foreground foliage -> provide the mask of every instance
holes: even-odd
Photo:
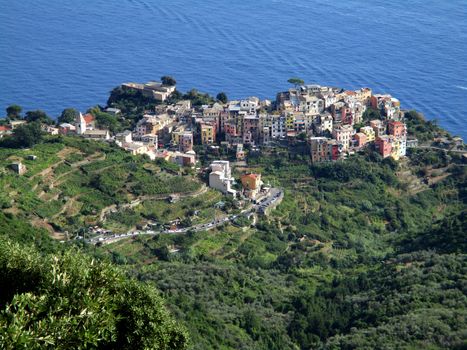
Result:
[[[0,343],[3,349],[85,349],[92,348],[107,349],[111,348],[128,349],[186,349],[187,337],[186,332],[170,318],[163,305],[162,300],[153,288],[129,279],[120,271],[106,263],[100,263],[74,250],[70,250],[63,254],[41,255],[34,249],[24,247],[7,240],[0,242],[0,279],[2,286],[0,293]]]

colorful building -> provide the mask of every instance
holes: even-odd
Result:
[[[373,129],[376,137],[384,136],[386,133],[386,126],[382,120],[375,119],[370,121],[370,125]]]
[[[325,137],[310,137],[309,140],[311,160],[313,163],[325,161],[331,160],[330,159],[328,152],[328,141],[329,139]]]
[[[375,142],[376,148],[380,155],[384,158],[385,158],[392,155],[392,141],[389,136],[381,136],[376,138]]]
[[[201,140],[202,144],[212,144],[216,142],[216,129],[215,125],[204,123],[200,124],[201,130]]]
[[[188,152],[193,150],[193,134],[190,132],[185,132],[180,136],[179,143],[179,148],[181,152]]]
[[[261,188],[262,183],[261,178],[261,174],[247,174],[241,176],[241,181],[243,189],[245,196],[251,199],[255,199],[257,196]]]
[[[342,155],[343,147],[341,143],[334,139],[329,139],[325,137],[309,137],[310,152],[312,163],[327,161],[335,161],[339,159]]]
[[[370,126],[366,126],[361,128],[360,129],[360,133],[362,133],[366,135],[367,139],[367,143],[375,141],[375,133],[374,129]]]
[[[406,128],[405,124],[399,121],[390,121],[388,124],[388,134],[393,136],[396,137],[401,137],[406,135]]]
[[[367,136],[363,133],[359,132],[354,135],[355,145],[358,148],[364,147],[367,142]]]
[[[351,140],[353,135],[355,131],[351,125],[343,125],[339,126],[336,126],[333,130],[333,134],[332,132],[333,137],[336,141],[342,145],[342,149],[343,151],[347,151],[350,145]]]

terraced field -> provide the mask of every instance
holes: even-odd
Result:
[[[75,233],[90,225],[101,224],[101,213],[110,206],[127,204],[144,197],[168,196],[175,193],[182,194],[194,192],[200,189],[201,184],[192,177],[176,176],[165,169],[174,167],[163,162],[156,164],[142,157],[134,157],[109,144],[78,139],[78,138],[49,138],[45,143],[37,145],[31,149],[0,149],[0,184],[3,190],[0,196],[0,205],[2,211],[23,219],[37,227],[45,228],[57,238],[64,238],[67,233]],[[15,174],[11,168],[12,162],[22,162],[26,167],[26,172],[22,175]],[[37,156],[34,160],[30,159],[32,155]]]

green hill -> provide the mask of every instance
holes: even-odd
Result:
[[[342,162],[310,166],[305,156],[295,153],[293,149],[279,149],[250,158],[242,171],[262,172],[265,182],[284,189],[285,196],[281,204],[267,217],[258,217],[254,224],[226,225],[210,231],[131,238],[100,247],[77,244],[59,244],[53,237],[61,239],[95,223],[121,232],[150,219],[163,223],[178,218],[202,221],[223,214],[214,206],[222,197],[214,191],[200,191],[200,182],[191,175],[175,175],[184,171],[169,164],[131,156],[109,145],[72,138],[50,138],[28,150],[1,149],[2,185],[0,221],[1,231],[7,241],[2,244],[2,283],[11,286],[3,295],[2,336],[14,348],[19,344],[40,340],[43,346],[66,347],[60,332],[69,331],[71,341],[85,341],[81,348],[115,348],[117,344],[145,348],[146,335],[161,340],[160,348],[220,349],[428,349],[463,348],[466,344],[466,253],[465,248],[466,168],[456,153],[427,149],[412,151],[407,159],[398,163],[376,157],[371,152],[354,156]],[[94,310],[102,297],[102,315],[89,316],[89,333],[82,326],[80,315],[84,309]],[[189,333],[191,341],[186,345],[186,335],[166,314],[155,289],[159,290],[170,313]],[[20,177],[7,167],[18,160],[26,164],[27,172]],[[70,282],[63,288],[54,276],[57,263]],[[129,330],[119,328],[119,317],[135,318]],[[162,199],[173,193],[183,194],[175,204]],[[132,294],[136,299],[136,311],[130,306]],[[37,155],[37,160],[27,160],[29,154]],[[141,329],[141,322],[155,327]],[[130,208],[124,206],[137,200],[141,200]],[[108,270],[112,278],[99,272]],[[107,215],[108,207],[117,210]],[[109,266],[110,260],[120,267]]]
[[[34,226],[46,230],[58,238],[63,238],[66,232],[72,233],[91,225],[99,224],[107,210],[117,205],[123,205],[144,197],[153,198],[166,196],[175,193],[189,193],[200,189],[200,183],[189,177],[177,175],[180,170],[177,166],[163,161],[153,162],[143,157],[135,157],[112,145],[68,137],[51,137],[44,142],[29,149],[20,149],[0,148],[0,183],[3,189],[0,195],[0,204],[3,213],[10,214],[24,222],[29,222]],[[18,161],[23,163],[27,170],[24,175],[19,176],[9,169],[10,164]],[[36,160],[28,159],[31,155],[37,156]]]
[[[399,163],[374,159],[372,155],[356,156],[345,162],[311,166],[301,157],[288,150],[249,159],[248,169],[262,173],[266,181],[285,189],[285,199],[269,217],[260,217],[254,228],[226,226],[213,231],[174,236],[146,237],[116,243],[100,249],[119,260],[135,276],[156,286],[161,290],[175,316],[186,324],[192,337],[192,349],[315,349],[376,349],[461,348],[465,344],[466,312],[467,301],[465,297],[466,253],[462,238],[465,234],[466,172],[461,159],[454,155],[434,160],[429,149],[411,153],[408,159]]]

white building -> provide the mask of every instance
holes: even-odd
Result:
[[[338,143],[342,145],[342,149],[343,151],[347,151],[349,149],[350,143],[355,132],[355,131],[352,126],[348,125],[341,125],[343,126],[338,126],[333,129],[333,134],[332,132],[333,137]]]
[[[320,134],[321,134],[327,131],[331,133],[333,128],[333,116],[328,113],[326,114],[321,114],[319,120],[320,118],[320,122],[317,128],[317,132]]]
[[[209,186],[220,191],[225,194],[235,195],[236,191],[231,188],[232,183],[233,185],[234,180],[231,175],[230,165],[229,161],[222,161],[220,160],[212,162],[210,166],[211,172],[209,175]]]
[[[87,129],[86,126],[86,122],[81,112],[80,112],[76,119],[76,131],[78,135],[82,135]]]
[[[115,137],[116,141],[118,141],[122,143],[130,143],[133,141],[132,138],[132,132],[128,130],[126,130],[121,133],[118,133]]]
[[[287,134],[286,123],[286,119],[284,115],[276,115],[269,114],[265,115],[260,115],[259,124],[260,125],[261,139],[263,143],[267,143],[276,140],[285,138]]]
[[[88,130],[81,134],[82,137],[90,139],[99,140],[109,140],[110,138],[110,134],[108,130]]]

